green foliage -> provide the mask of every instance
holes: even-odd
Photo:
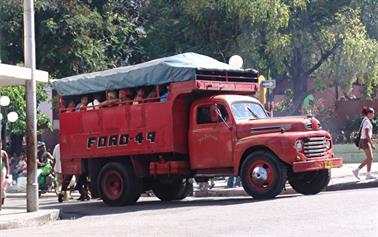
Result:
[[[293,83],[293,98],[292,107],[299,106],[309,91],[307,87],[308,81],[312,79],[317,91],[336,85],[346,92],[350,90],[352,83],[358,76],[366,85],[365,96],[370,98],[378,89],[378,45],[377,41],[378,1],[374,0],[321,0],[211,0],[139,0],[135,1],[119,0],[102,1],[98,0],[35,0],[35,13],[37,52],[37,67],[47,71],[54,77],[62,77],[109,68],[189,51],[205,54],[225,62],[234,54],[243,56],[245,68],[251,67],[256,68],[263,74],[276,79],[290,79]],[[22,44],[23,37],[22,22],[22,0],[1,0],[0,8],[1,58],[4,63],[16,64],[23,61]]]
[[[192,19],[186,15],[183,7],[182,0],[177,1],[173,0],[165,1],[167,0],[150,0],[143,9],[141,15],[144,20],[144,28],[146,31],[147,37],[142,41],[143,49],[143,57],[147,60],[166,56],[187,51],[192,51],[201,52],[201,45],[199,45],[195,48],[191,48],[195,46],[195,38],[192,37],[193,35]]]
[[[357,118],[352,120],[346,125],[345,130],[347,133],[358,132],[359,129],[361,125],[362,121],[363,118]],[[375,135],[378,131],[378,117],[376,117],[372,119],[371,122],[373,126],[373,132]]]
[[[7,96],[10,98],[10,102],[9,106],[3,107],[1,108],[1,112],[3,116],[3,124],[7,119],[6,115],[12,111],[16,111],[19,117],[17,121],[13,123],[8,123],[8,134],[11,133],[21,135],[25,134],[26,130],[26,115],[25,86],[14,86],[10,87],[0,87],[0,96]],[[37,115],[37,125],[39,132],[44,128],[51,128],[51,120],[44,115],[41,115],[38,110]],[[43,101],[47,101],[47,94],[43,90],[41,85],[37,85],[37,104]]]
[[[284,98],[283,102],[274,104],[274,112],[286,112],[288,111],[290,107],[293,102],[293,91],[290,89],[286,89],[284,93]]]
[[[194,51],[212,56],[226,62],[231,55],[238,54],[242,56],[245,63],[244,67],[254,67],[264,74],[277,79],[292,79],[294,86],[294,102],[303,100],[308,90],[307,83],[312,74],[316,77],[313,82],[317,89],[321,90],[337,84],[346,92],[350,89],[353,81],[357,76],[363,79],[367,87],[366,96],[371,96],[377,88],[376,70],[377,64],[376,41],[373,37],[377,28],[377,1],[359,1],[343,0],[337,1],[285,0],[220,0],[216,1],[194,0],[167,1],[157,0],[152,0],[147,2],[142,15],[145,20],[145,28],[147,36],[143,44],[145,48],[145,57],[149,59],[185,51]]]
[[[41,0],[35,0],[35,16],[37,68],[48,71],[54,79],[76,74],[111,68],[133,62],[133,57],[137,58],[139,50],[138,42],[144,34],[140,27],[138,12],[139,6],[133,1],[120,0],[106,1],[89,1],[75,0],[69,1],[51,0],[47,1]],[[2,38],[0,42],[2,62],[12,64],[23,62],[23,22],[23,5],[21,0],[2,0],[0,6],[0,15]]]
[[[316,84],[319,89],[327,88],[337,83],[342,91],[347,92],[351,89],[353,83],[357,77],[361,78],[365,83],[366,89],[365,93],[367,97],[371,96],[376,89],[378,84],[378,42],[375,40],[367,38],[365,27],[360,20],[359,15],[359,10],[350,10],[345,14],[337,14],[336,19],[338,24],[327,29],[324,29],[323,34],[332,39],[336,39],[338,35],[343,34],[343,39],[335,53],[325,61],[323,65],[316,72]]]
[[[378,26],[377,28],[378,22],[378,1],[374,0],[365,0],[363,1],[357,1],[357,4],[360,6],[361,10],[361,19],[363,23],[366,27],[367,32],[370,38],[377,40],[378,40]]]
[[[140,1],[113,0],[109,1],[83,0],[62,1],[58,0],[35,0],[35,19],[37,63],[37,68],[48,71],[52,77],[63,77],[85,72],[89,72],[118,66],[138,60],[139,46],[139,40],[145,36],[140,24],[139,15]],[[0,56],[3,63],[18,64],[23,63],[23,0],[0,0]],[[25,134],[26,120],[24,92],[24,86],[0,88],[0,95],[9,95],[12,104],[2,110],[4,116],[10,111],[16,111],[20,117],[17,122],[9,125],[9,130],[16,134]],[[38,112],[37,117],[39,131],[44,128],[51,128],[51,121],[45,116]],[[40,86],[38,86],[37,95],[37,102],[44,101],[48,98]]]
[[[23,58],[23,29],[23,1],[20,0],[16,1],[9,1],[5,0],[0,2],[0,56],[3,63],[16,64],[20,62]]]

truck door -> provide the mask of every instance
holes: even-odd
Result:
[[[216,106],[213,102],[212,104],[204,104],[193,107],[191,119],[191,126],[189,132],[189,140],[190,158],[191,168],[194,169],[221,168],[233,167],[232,154],[233,150],[231,120],[230,113],[225,105],[218,103]],[[223,119],[216,113],[216,108],[219,108],[218,112],[222,115]]]

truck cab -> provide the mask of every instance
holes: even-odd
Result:
[[[219,172],[236,176],[240,175],[247,192],[257,198],[264,198],[277,195],[288,178],[291,185],[300,193],[310,194],[319,192],[329,181],[329,168],[341,166],[342,162],[341,158],[334,158],[331,135],[327,132],[321,129],[319,121],[311,116],[285,117],[271,118],[257,99],[249,96],[235,95],[217,95],[194,102],[191,107],[191,112],[189,133],[190,161],[191,169],[195,169],[198,176],[211,174],[210,169],[215,173]],[[280,186],[276,191],[272,190],[276,186]]]
[[[77,174],[86,175],[91,181],[92,197],[101,197],[106,204],[116,206],[130,204],[136,202],[143,191],[152,190],[157,197],[164,201],[179,200],[185,198],[193,189],[193,179],[200,181],[219,176],[240,176],[246,192],[256,199],[273,198],[281,192],[287,180],[298,193],[313,194],[320,192],[328,183],[330,178],[329,169],[342,166],[342,159],[334,157],[331,135],[322,129],[319,121],[311,116],[287,117],[272,118],[265,110],[263,105],[253,97],[258,90],[258,72],[253,69],[238,69],[205,56],[191,53],[186,53],[137,65],[53,80],[52,85],[60,96],[60,139],[62,170],[65,175]],[[154,95],[125,100],[107,98],[109,94],[125,90],[138,91],[142,89]],[[73,101],[80,104],[80,98],[86,97],[93,101],[100,95],[106,95],[107,99],[96,106],[80,105],[79,109],[68,109],[68,104]]]

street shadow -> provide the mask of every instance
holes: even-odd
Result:
[[[156,198],[144,198],[133,205],[117,207],[112,207],[105,204],[100,200],[94,200],[81,202],[79,201],[71,201],[60,203],[51,201],[40,203],[40,209],[60,209],[60,219],[64,220],[71,219],[78,219],[87,216],[98,216],[118,214],[152,210],[163,210],[179,208],[194,207],[200,207],[225,206],[257,203],[266,202],[276,202],[282,199],[293,198],[299,196],[297,193],[292,195],[287,195],[279,196],[273,199],[265,200],[255,200],[250,197],[237,197],[239,198],[221,197],[214,198],[210,197],[204,198],[189,198],[179,201],[163,202]]]

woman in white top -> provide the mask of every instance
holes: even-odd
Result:
[[[359,179],[358,173],[365,165],[367,166],[367,170],[366,179],[376,179],[370,174],[373,157],[373,149],[375,149],[375,147],[372,141],[373,129],[373,127],[370,121],[371,120],[373,119],[374,115],[375,112],[373,108],[369,107],[363,107],[362,112],[364,116],[360,128],[361,126],[361,134],[360,139],[359,148],[364,150],[366,157],[366,159],[361,163],[357,169],[353,170],[353,174]]]

